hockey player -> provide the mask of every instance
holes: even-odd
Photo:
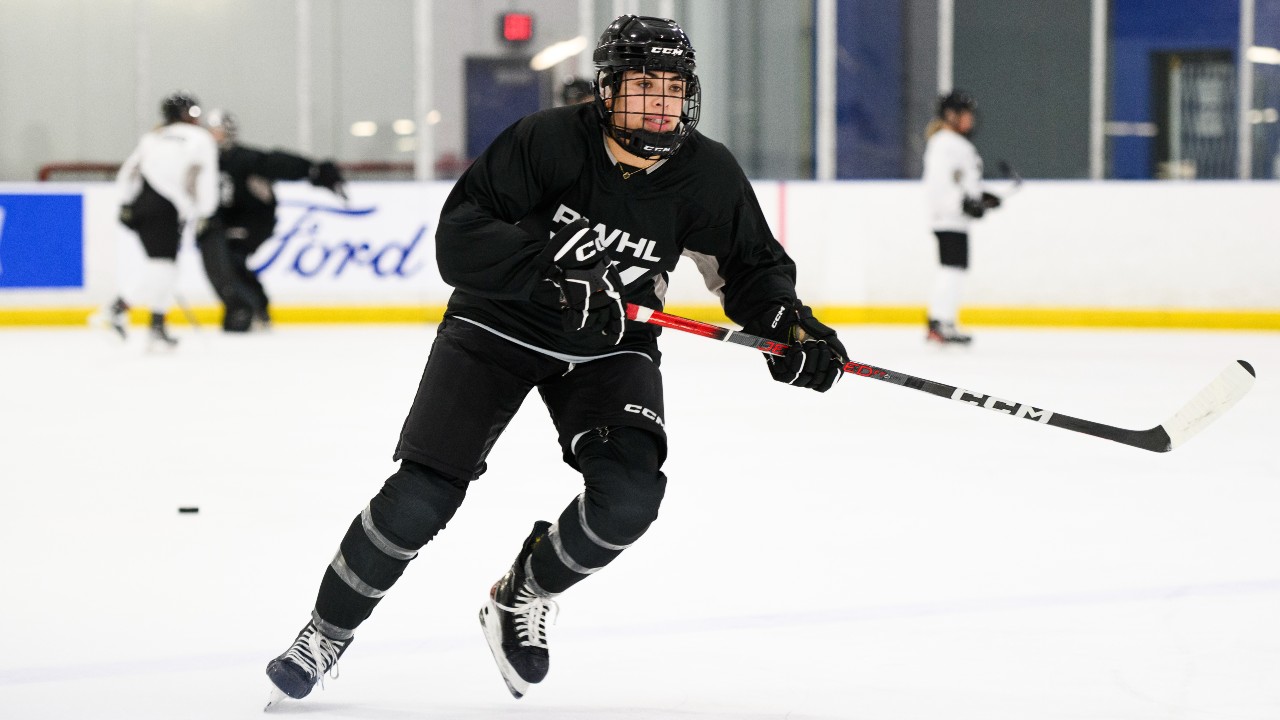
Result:
[[[222,188],[220,204],[208,231],[198,239],[208,279],[224,306],[223,329],[229,332],[246,332],[252,325],[265,328],[271,325],[267,295],[256,274],[248,268],[248,259],[274,232],[277,203],[273,188],[274,181],[307,179],[314,185],[326,188],[345,199],[344,179],[332,160],[319,162],[280,150],[265,151],[238,143],[238,122],[230,112],[214,108],[207,115],[206,123],[218,145]]]
[[[672,20],[626,15],[606,28],[593,55],[598,72],[593,104],[558,107],[530,115],[503,132],[460,178],[443,206],[436,237],[440,273],[454,288],[394,454],[401,466],[351,524],[322,580],[311,617],[290,648],[266,666],[279,698],[304,698],[351,644],[355,631],[418,553],[451,519],[471,483],[486,471],[486,456],[530,391],[537,389],[556,429],[564,461],[582,474],[585,488],[553,522],[537,521],[506,573],[494,584],[480,610],[480,623],[502,677],[517,699],[548,672],[547,615],[562,592],[601,569],[640,538],[657,516],[667,481],[661,469],[667,450],[656,328],[625,321],[624,302],[662,308],[668,277],[682,254],[691,257],[730,317],[754,333],[791,344],[786,356],[765,359],[774,380],[823,392],[836,382],[847,353],[833,330],[819,322],[795,294],[795,265],[772,235],[745,174],[725,147],[695,131],[701,102],[693,45]]]
[[[593,102],[595,95],[589,80],[573,77],[565,80],[561,88],[560,98],[561,104],[567,105]]]
[[[137,233],[147,256],[139,294],[151,309],[150,342],[151,347],[174,347],[177,341],[166,332],[165,315],[173,298],[177,280],[176,258],[184,230],[189,225],[195,225],[197,234],[217,207],[217,155],[215,143],[209,132],[198,125],[201,112],[197,98],[186,92],[176,92],[162,99],[161,108],[163,124],[142,136],[138,145],[119,170],[116,181],[122,202],[119,218],[122,223]],[[122,295],[92,318],[95,324],[105,324],[124,338],[129,306]]]
[[[931,342],[968,344],[972,337],[958,332],[956,326],[962,282],[968,267],[968,229],[972,219],[981,218],[987,210],[999,207],[1001,198],[982,189],[983,166],[981,157],[968,137],[975,127],[975,101],[962,91],[956,90],[939,99],[937,116],[926,129],[927,140],[923,161],[923,178],[930,209],[931,225],[938,242],[940,264],[929,303],[927,340]]]

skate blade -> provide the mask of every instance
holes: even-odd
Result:
[[[270,711],[279,706],[282,701],[288,697],[283,691],[273,686],[263,710],[265,712]]]
[[[507,660],[502,650],[498,623],[490,624],[487,619],[491,611],[491,606],[487,604],[479,611],[479,619],[485,634],[488,645],[506,686],[515,699],[521,699],[528,690],[530,684],[519,676]]]

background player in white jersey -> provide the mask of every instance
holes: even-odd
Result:
[[[564,462],[582,474],[585,492],[572,499],[554,522],[537,521],[509,569],[490,590],[479,613],[484,634],[509,692],[518,698],[548,674],[547,616],[559,594],[603,568],[642,536],[656,518],[668,481],[661,469],[668,451],[656,327],[625,320],[624,303],[662,308],[669,275],[682,255],[692,258],[729,317],[755,333],[791,345],[785,356],[765,361],[774,380],[823,392],[839,378],[846,352],[832,329],[819,322],[796,295],[796,266],[773,236],[745,175],[726,147],[696,132],[701,96],[693,48],[683,30],[672,20],[627,15],[607,27],[593,56],[598,70],[592,102],[549,109],[528,116],[503,132],[460,178],[443,206],[436,236],[440,274],[454,289],[393,457],[402,464],[349,527],[321,580],[311,617],[289,648],[266,667],[279,696],[304,697],[348,648],[356,631],[422,548],[450,521],[472,483],[486,471],[489,451],[535,388],[553,420]]]
[[[163,124],[143,135],[135,149],[121,167],[116,180],[121,199],[120,221],[137,233],[147,257],[135,300],[151,309],[150,336],[152,345],[171,347],[177,343],[166,331],[165,316],[172,302],[177,281],[176,258],[184,231],[190,224],[199,227],[217,208],[217,150],[212,134],[198,125],[201,112],[197,99],[188,92],[176,92],[162,99],[161,108]],[[129,304],[122,295],[95,317],[124,337]]]
[[[962,284],[969,263],[968,234],[971,220],[983,217],[985,211],[1000,206],[1000,198],[982,189],[983,161],[969,137],[976,125],[976,102],[963,91],[955,90],[939,100],[937,116],[926,129],[927,140],[923,161],[923,178],[929,205],[931,226],[937,238],[940,264],[928,306],[928,340],[941,343],[968,343],[972,338],[957,331],[956,326]]]

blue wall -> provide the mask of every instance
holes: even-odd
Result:
[[[1161,122],[1153,115],[1152,56],[1157,52],[1216,50],[1230,51],[1234,59],[1239,39],[1239,0],[1113,0],[1111,6],[1111,33],[1110,60],[1112,71],[1110,87],[1111,105],[1108,115],[1109,120],[1129,122]],[[1112,177],[1120,179],[1145,179],[1153,177],[1154,138],[1119,136],[1111,138]]]
[[[904,40],[902,31],[903,7],[899,0],[842,0],[837,3],[836,176],[843,179],[864,178],[902,178],[905,172],[904,106],[905,102]]]

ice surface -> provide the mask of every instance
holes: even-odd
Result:
[[[858,327],[841,331],[848,349],[861,361],[1108,424],[1144,429],[1162,421],[1234,359],[1250,360],[1259,374],[1256,388],[1215,424],[1169,454],[1154,454],[851,376],[825,396],[772,383],[761,361],[744,349],[675,333],[664,335],[669,487],[661,518],[637,546],[562,597],[549,678],[520,702],[509,697],[484,644],[475,611],[536,518],[554,519],[580,485],[559,459],[550,422],[535,395],[502,438],[451,526],[425,550],[359,633],[336,680],[276,713],[314,718],[593,720],[969,720],[1088,719],[1273,720],[1280,716],[1280,352],[1279,333],[977,329],[968,350],[927,349],[918,329]],[[284,326],[268,334],[237,337],[179,327],[183,342],[175,354],[147,355],[139,332],[127,343],[83,329],[0,330],[0,542],[5,559],[0,591],[0,717],[18,719],[258,718],[268,690],[263,668],[306,622],[320,577],[346,527],[394,468],[390,455],[434,334],[427,326]]]

